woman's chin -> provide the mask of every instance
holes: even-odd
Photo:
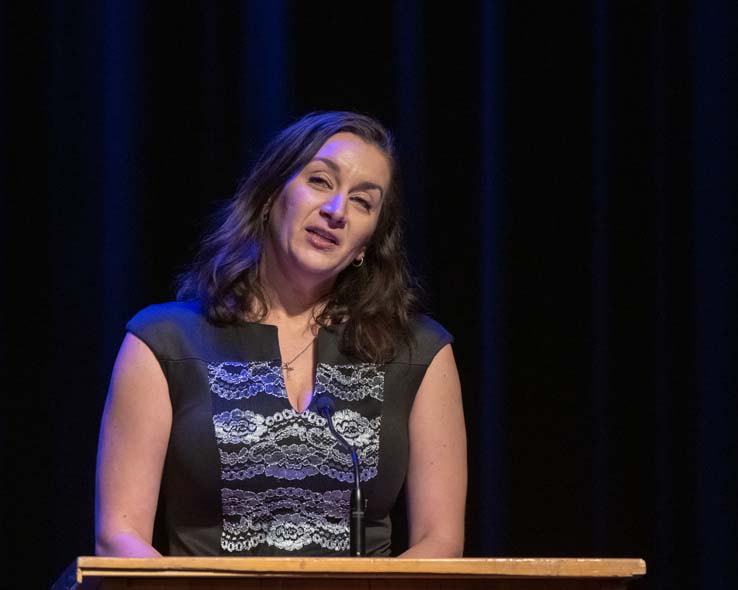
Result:
[[[338,263],[334,260],[328,260],[324,257],[320,258],[313,256],[305,256],[297,260],[294,269],[296,275],[300,276],[320,282],[326,282],[335,280],[338,275],[345,267],[345,265]]]

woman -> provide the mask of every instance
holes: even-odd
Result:
[[[283,131],[268,146],[206,239],[192,268],[180,278],[178,301],[150,306],[131,319],[114,368],[101,431],[97,483],[96,552],[102,556],[160,556],[152,544],[155,515],[162,514],[167,537],[164,553],[175,555],[345,555],[348,548],[349,494],[354,481],[350,455],[337,445],[314,401],[324,394],[334,399],[336,428],[357,450],[367,508],[367,555],[390,555],[390,510],[404,482],[406,486],[410,546],[404,557],[449,557],[462,555],[466,470],[466,446],[459,381],[448,334],[438,323],[413,312],[414,302],[401,247],[396,163],[391,136],[376,120],[353,112],[312,113]]]

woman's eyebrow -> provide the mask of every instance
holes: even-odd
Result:
[[[340,171],[340,166],[333,160],[329,158],[317,156],[310,162],[319,161],[323,162],[331,168],[337,173],[341,172]]]
[[[368,181],[364,181],[355,186],[354,188],[360,190],[370,190],[375,189],[380,192],[380,198],[383,197],[384,191],[383,187],[375,183]],[[340,166],[331,158],[317,156],[310,162],[320,161],[329,166],[336,174],[340,174]]]

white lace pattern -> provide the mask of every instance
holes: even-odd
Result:
[[[298,413],[286,403],[286,392],[279,362],[273,361],[248,363],[226,362],[207,365],[214,410],[213,424],[221,465],[223,517],[222,548],[229,553],[249,551],[263,545],[286,551],[296,551],[314,543],[327,551],[344,552],[348,549],[348,522],[350,485],[355,479],[350,456],[331,435],[324,418],[311,409]],[[361,465],[360,480],[367,481],[377,476],[384,382],[384,369],[374,364],[330,365],[320,363],[317,368],[314,397],[329,394],[338,402],[333,418],[336,430],[356,449]],[[270,487],[269,481],[290,482],[291,486]],[[330,482],[343,483],[342,489],[330,489]],[[262,412],[268,407],[277,410]]]

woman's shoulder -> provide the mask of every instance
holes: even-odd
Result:
[[[206,317],[202,306],[199,301],[191,300],[193,301],[171,301],[160,303],[151,304],[141,309],[128,321],[128,325],[141,326],[155,325],[162,326],[169,324],[172,325],[180,325],[203,321]]]
[[[413,364],[429,364],[441,348],[453,342],[453,336],[442,324],[428,315],[416,312],[411,318],[410,326],[411,332],[411,345],[409,350],[405,350],[398,355],[398,361],[403,362],[409,362]]]
[[[415,313],[411,319],[411,323],[413,334],[416,338],[424,338],[444,341],[447,343],[453,342],[453,336],[442,324],[428,315],[420,313]]]
[[[126,331],[134,335],[146,343],[158,357],[170,357],[179,356],[192,335],[201,334],[206,327],[207,321],[203,308],[198,301],[171,301],[162,303],[151,304],[138,311],[126,324]]]

